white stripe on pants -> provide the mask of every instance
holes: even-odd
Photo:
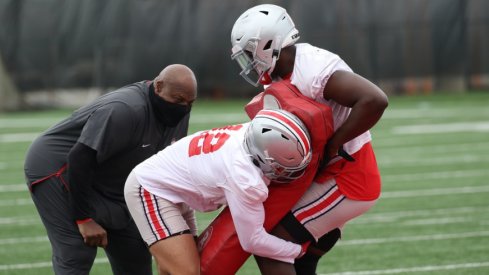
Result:
[[[188,205],[181,203],[176,204],[150,193],[141,186],[132,171],[125,183],[124,195],[129,210],[137,226],[144,241],[149,246],[158,241],[167,238],[171,236],[180,234],[185,231],[190,230],[193,235],[196,235],[195,217],[194,212]]]
[[[377,200],[365,201],[352,200],[345,197],[338,188],[334,179],[331,179],[321,184],[314,182],[293,208],[292,212],[298,221],[314,236],[316,240],[327,233],[336,228],[342,229],[345,224],[350,220],[366,212],[375,204]]]

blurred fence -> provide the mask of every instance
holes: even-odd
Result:
[[[238,76],[238,67],[230,59],[230,32],[235,20],[247,8],[267,1],[175,0],[0,0],[0,53],[7,73],[21,92],[87,87],[109,88],[144,79],[151,79],[166,65],[172,63],[185,63],[197,73],[201,96],[248,97],[254,89]],[[301,34],[300,42],[308,42],[339,54],[357,72],[386,88],[388,93],[398,93],[422,90],[450,89],[457,90],[487,88],[489,83],[489,1],[478,0],[285,0],[281,1],[268,1],[285,7],[293,18]]]

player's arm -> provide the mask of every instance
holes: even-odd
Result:
[[[135,126],[134,115],[132,111],[126,104],[119,102],[114,102],[105,105],[96,110],[90,117],[85,125],[78,141],[68,155],[68,174],[70,185],[71,206],[79,229],[87,245],[96,246],[107,246],[107,236],[106,232],[91,216],[94,212],[90,203],[90,199],[94,191],[92,187],[95,180],[96,171],[99,163],[103,163],[115,155],[134,146],[131,142],[131,133],[134,133]]]
[[[88,200],[92,191],[92,183],[97,164],[96,151],[89,147],[81,143],[76,143],[70,151],[68,155],[68,177],[70,184],[70,200],[72,208],[78,228],[86,244],[90,246],[96,246],[105,247],[107,244],[107,235],[105,230],[90,217],[91,207]]]
[[[332,157],[336,155],[340,146],[368,130],[374,126],[381,117],[388,104],[388,98],[382,90],[370,81],[357,74],[351,72],[339,70],[333,73],[326,84],[323,95],[326,100],[332,100],[340,104],[351,108],[351,112],[348,118],[341,127],[337,129],[331,138],[328,143],[327,150],[328,157]]]
[[[234,222],[238,238],[243,249],[248,252],[256,255],[269,258],[283,262],[289,263],[293,263],[296,257],[297,258],[303,255],[303,246],[281,239],[266,232],[263,226],[264,218],[264,210],[262,202],[258,200],[254,201],[244,198],[230,191],[226,191],[226,197],[233,221]]]

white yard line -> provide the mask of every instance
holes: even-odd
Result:
[[[0,118],[0,128],[33,128],[31,127],[40,128],[46,128],[51,126],[59,122],[65,118],[61,116],[59,117],[33,118]],[[237,121],[245,121],[249,120],[248,116],[243,112],[222,113],[210,114],[191,113],[190,123],[195,123],[199,124],[206,123],[232,122]]]
[[[41,224],[40,218],[37,216],[22,216],[20,217],[0,217],[0,226],[7,225],[23,226],[28,225]]]
[[[416,153],[420,153],[424,154],[428,153],[432,154],[437,153],[443,153],[451,155],[457,155],[460,153],[466,154],[472,152],[478,152],[481,150],[489,151],[489,142],[487,141],[465,143],[451,144],[443,144],[441,139],[440,143],[436,145],[430,144],[418,144],[414,146],[407,145],[402,143],[402,142],[394,144],[388,144],[388,146],[383,146],[387,144],[382,141],[375,141],[374,147],[379,151],[384,150],[388,151],[390,155],[410,156],[412,159]]]
[[[47,268],[52,266],[52,262],[39,262],[37,263],[26,263],[12,264],[0,265],[0,271],[3,270],[15,270],[28,269]],[[109,262],[107,258],[96,258],[94,264],[104,264]]]
[[[486,107],[477,107],[473,110],[468,113],[466,108],[431,108],[427,107],[427,108],[396,109],[387,109],[383,115],[381,119],[399,119],[436,118],[451,118],[470,117],[474,117],[474,113],[478,117],[482,117],[486,114],[489,114],[489,109]]]
[[[23,184],[0,184],[0,192],[22,192],[27,191],[29,190],[26,184],[22,183]]]
[[[420,189],[416,190],[396,191],[384,192],[380,195],[382,199],[391,198],[407,198],[412,197],[435,196],[443,195],[462,194],[485,193],[489,192],[489,186],[469,186],[465,187],[442,188],[430,189]]]
[[[4,134],[0,134],[0,143],[8,143],[27,142],[32,142],[39,134],[39,132],[31,132],[27,133],[14,133]]]
[[[439,215],[461,215],[472,214],[478,212],[482,212],[489,211],[489,207],[461,207],[457,208],[430,209],[406,211],[380,212],[382,213],[367,213],[349,222],[349,223],[354,224],[360,224],[383,223],[390,223],[397,222],[403,218],[422,217],[431,217]]]
[[[389,243],[423,241],[433,241],[455,239],[459,239],[479,237],[485,237],[489,236],[489,231],[481,231],[477,232],[464,232],[453,234],[442,234],[410,236],[383,238],[364,239],[340,241],[337,245],[344,246],[367,245]],[[14,245],[22,243],[48,243],[47,237],[41,236],[34,236],[32,237],[0,239],[0,245]],[[51,262],[43,262],[39,263],[27,263],[4,265],[0,265],[0,270],[32,269],[51,266]],[[337,274],[385,274],[407,272],[424,271],[417,268],[428,268],[426,267],[414,267],[408,269],[413,271],[400,271],[403,270],[408,270],[404,268],[400,269],[365,271],[358,271],[354,273],[328,273],[328,275]],[[441,266],[436,266],[438,269],[428,269],[426,271],[435,270],[443,270],[461,268],[478,267],[489,266],[482,262],[483,265],[473,265],[470,263],[468,264]],[[102,258],[96,260],[96,263],[106,263],[108,259]],[[359,272],[382,272],[380,273],[357,273]]]
[[[207,123],[218,124],[241,123],[249,120],[244,113],[226,113],[228,114],[198,115],[192,116],[190,120],[190,124],[205,124]],[[0,119],[0,128],[27,128],[38,127],[47,128],[57,122],[50,119]],[[29,132],[27,133],[16,133],[0,134],[0,143],[32,142],[41,132]]]
[[[449,234],[438,234],[428,235],[406,236],[399,237],[379,238],[364,239],[350,240],[342,240],[337,244],[341,246],[362,245],[367,245],[389,243],[409,242],[420,241],[433,241],[438,240],[461,239],[479,237],[489,237],[489,231],[477,231],[475,232],[464,232]]]
[[[48,237],[46,236],[33,236],[31,237],[9,238],[5,239],[0,239],[0,245],[15,245],[25,243],[37,243],[41,242],[44,243],[48,243]]]
[[[332,273],[323,273],[319,275],[367,275],[390,274],[405,273],[420,272],[424,272],[446,270],[468,269],[475,268],[480,268],[489,267],[489,262],[476,262],[472,263],[465,263],[446,265],[437,265],[419,266],[402,268],[379,270],[355,271],[351,271]]]
[[[1,118],[0,121],[0,128],[23,128],[42,127],[42,128],[46,127],[46,128],[62,120],[62,118],[54,117],[48,117],[44,118]]]
[[[452,123],[430,124],[424,124],[401,126],[393,127],[391,131],[392,133],[397,135],[416,134],[428,134],[445,133],[468,132],[489,132],[489,121],[481,121],[479,122],[464,122]]]
[[[476,231],[474,232],[464,232],[449,234],[438,234],[426,235],[406,236],[399,237],[379,238],[362,239],[350,240],[341,240],[338,244],[339,246],[372,245],[388,243],[410,242],[419,241],[434,241],[454,239],[461,239],[481,237],[489,237],[489,231]],[[48,243],[48,238],[44,236],[32,236],[28,237],[0,239],[0,245],[14,245],[22,243]]]
[[[489,192],[489,186],[466,186],[462,187],[442,188],[409,190],[395,191],[386,191],[382,192],[382,198],[416,197],[419,196],[432,196],[456,194],[484,193]],[[395,182],[401,181],[424,180],[438,179],[443,178],[478,177],[480,176],[489,175],[489,171],[483,170],[474,170],[472,171],[464,171],[442,172],[425,173],[415,174],[391,175],[382,177],[384,182],[390,181]],[[0,192],[25,192],[29,190],[25,184],[0,184]]]
[[[20,206],[29,205],[33,205],[33,203],[32,199],[18,198],[20,199],[0,199],[0,207],[5,207]]]
[[[381,168],[403,168],[410,167],[414,168],[422,166],[429,166],[433,167],[438,166],[442,166],[441,168],[447,165],[454,164],[460,164],[483,163],[488,163],[489,167],[489,156],[485,155],[466,154],[464,155],[458,155],[455,157],[449,157],[445,156],[433,157],[411,158],[394,157],[381,155],[378,155],[377,158],[378,163]],[[489,152],[489,145],[488,150]]]
[[[461,178],[465,178],[480,177],[489,176],[489,169],[475,169],[473,170],[459,170],[447,171],[425,172],[420,173],[398,174],[392,174],[381,176],[383,182],[390,182],[397,183],[395,182],[413,181],[436,180],[446,179]]]
[[[415,219],[407,221],[402,222],[399,224],[410,226],[415,226],[434,225],[450,224],[459,223],[464,223],[466,224],[470,222],[478,222],[479,220],[474,217],[467,216],[455,217],[451,216],[453,217],[436,218],[422,219]]]

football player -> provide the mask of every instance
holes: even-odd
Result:
[[[206,212],[215,210],[224,204],[229,207],[241,246],[250,253],[283,262],[292,263],[304,254],[307,246],[283,240],[267,233],[263,227],[265,213],[263,203],[267,198],[269,181],[287,183],[301,176],[311,159],[311,145],[308,130],[298,118],[289,112],[280,110],[261,110],[250,123],[233,125],[195,133],[180,140],[135,167],[127,179],[125,186],[125,198],[131,214],[143,238],[157,262],[160,274],[200,274],[200,262],[195,237],[197,233],[194,210]]]
[[[388,98],[381,89],[365,78],[357,74],[336,54],[306,43],[298,43],[299,32],[285,9],[275,5],[266,4],[253,7],[244,12],[236,21],[231,32],[232,54],[231,58],[239,64],[243,78],[254,86],[265,85],[287,78],[306,96],[317,102],[330,106],[333,112],[334,126],[335,130],[325,149],[326,160],[324,166],[309,189],[301,199],[283,219],[273,232],[278,236],[298,242],[313,241],[307,254],[295,262],[295,269],[298,274],[315,274],[317,264],[321,256],[332,248],[341,235],[341,230],[348,221],[364,213],[374,205],[379,197],[381,189],[381,180],[371,142],[371,135],[369,131],[379,120],[388,105]],[[280,262],[268,260],[262,257],[256,257],[262,273],[275,274],[279,273]]]
[[[300,36],[292,20],[284,8],[274,5],[265,4],[256,6],[244,12],[234,24],[231,35],[232,51],[232,59],[237,61],[241,68],[241,74],[247,81],[256,86],[287,78],[306,96],[316,101],[330,106],[333,114],[335,132],[328,142],[325,151],[328,162],[326,167],[319,173],[311,187],[276,229],[276,233],[293,240],[303,242],[307,240],[314,241],[309,253],[294,263],[297,274],[314,274],[319,258],[331,248],[341,236],[341,230],[348,221],[364,213],[374,205],[380,195],[381,185],[380,176],[371,144],[370,128],[374,126],[381,117],[388,104],[388,99],[382,90],[368,80],[357,74],[336,54],[306,43],[296,43]],[[349,161],[337,155],[343,150],[352,156],[355,161]],[[266,260],[261,257],[256,257],[263,272],[267,272],[265,264]]]

